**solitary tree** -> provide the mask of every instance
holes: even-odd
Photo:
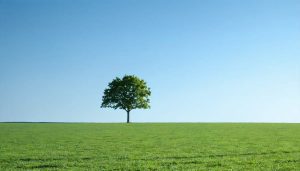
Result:
[[[148,88],[145,81],[135,76],[131,75],[126,75],[121,79],[117,77],[114,80],[108,84],[108,88],[104,90],[104,94],[102,98],[102,102],[101,107],[105,108],[105,107],[117,109],[122,109],[126,111],[127,113],[127,123],[131,122],[130,121],[130,111],[134,109],[145,109],[150,108],[149,102],[150,103],[149,97],[151,94],[150,88]]]

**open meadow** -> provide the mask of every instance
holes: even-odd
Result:
[[[91,123],[0,123],[0,170],[39,170],[43,169],[50,170],[68,169],[75,170],[187,170],[300,170],[300,124],[219,123],[141,123],[123,124],[119,123],[113,124]]]

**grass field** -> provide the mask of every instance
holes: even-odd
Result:
[[[270,124],[222,123],[192,123],[140,124],[106,124],[66,123],[0,123],[0,170],[28,170],[37,169],[56,170],[60,169],[81,170],[300,170],[300,124]]]

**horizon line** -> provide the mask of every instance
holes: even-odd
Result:
[[[256,124],[281,124],[279,123],[286,124],[300,124],[300,122],[132,122],[128,123],[124,122],[74,122],[54,121],[49,121],[51,122],[44,121],[40,122],[42,121],[0,121],[0,123],[70,123],[68,124],[77,123],[83,123],[107,124],[133,124],[138,123],[136,124],[142,123],[149,124],[164,123],[168,124],[169,123],[183,123],[181,124],[188,123],[200,123],[198,124],[205,123],[210,123],[215,124],[222,123],[226,123],[230,124],[231,123],[235,123]]]

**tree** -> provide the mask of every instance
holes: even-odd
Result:
[[[151,94],[150,88],[148,88],[145,81],[133,75],[125,75],[121,80],[118,76],[113,81],[108,84],[108,88],[104,90],[104,94],[102,98],[102,102],[101,107],[104,108],[122,109],[126,111],[127,113],[127,123],[131,122],[130,121],[130,111],[134,109],[146,109],[150,108],[149,102],[150,103],[149,97]]]

